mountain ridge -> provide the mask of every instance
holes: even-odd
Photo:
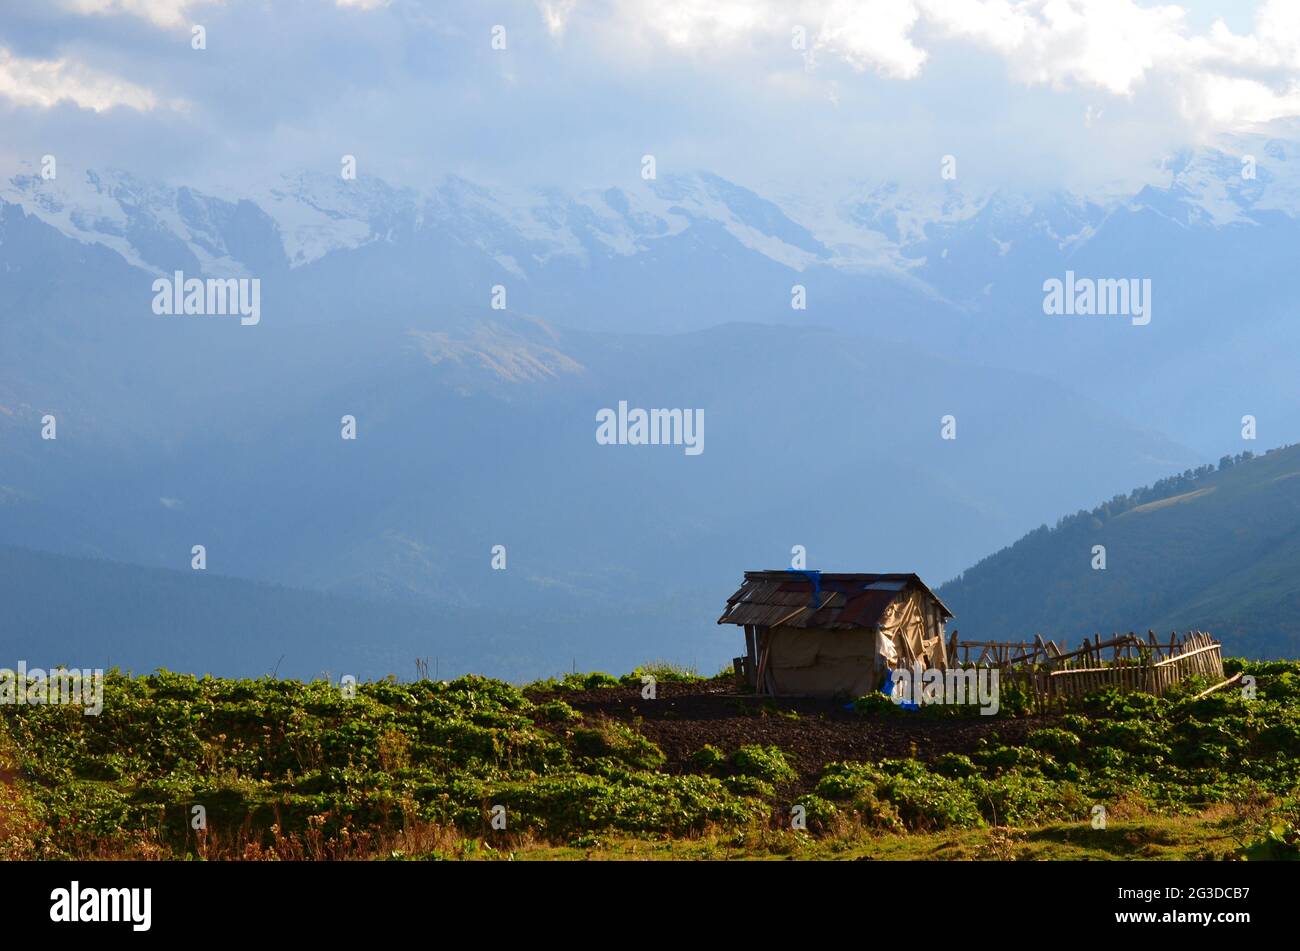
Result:
[[[1130,630],[1209,630],[1225,641],[1225,651],[1245,656],[1275,658],[1300,654],[1300,591],[1295,587],[1300,561],[1300,445],[1290,445],[1253,456],[1225,456],[1218,465],[1188,471],[1062,519],[1052,529],[1045,525],[980,561],[936,590],[957,615],[955,626],[967,639],[1029,639],[1036,633],[1073,642],[1084,636]],[[1098,567],[1098,545],[1104,550],[1104,568]]]

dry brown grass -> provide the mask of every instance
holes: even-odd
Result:
[[[82,860],[153,861],[183,859],[187,854],[208,861],[366,861],[414,858],[475,859],[509,859],[515,853],[549,845],[531,834],[499,834],[489,840],[468,837],[453,827],[406,816],[400,828],[391,831],[355,830],[345,825],[329,835],[326,831],[332,816],[325,814],[311,817],[306,831],[285,833],[277,822],[270,827],[269,836],[255,830],[250,821],[231,829],[208,829],[194,832],[184,849],[167,844],[158,834],[146,833],[87,841],[73,857]]]
[[[40,857],[33,843],[40,825],[35,808],[27,795],[19,775],[13,750],[7,735],[0,729],[0,860],[22,860]]]

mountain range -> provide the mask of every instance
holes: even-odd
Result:
[[[32,553],[31,577],[73,577],[117,562],[128,602],[164,589],[188,612],[191,546],[202,543],[230,598],[264,603],[243,584],[279,586],[343,605],[368,604],[417,656],[422,642],[471,669],[529,677],[574,664],[619,668],[659,656],[719,664],[736,651],[712,622],[742,569],[786,565],[796,544],[827,570],[913,570],[942,581],[1057,515],[1243,448],[1241,417],[1255,416],[1264,445],[1300,438],[1293,383],[1273,355],[1299,344],[1286,259],[1300,232],[1293,144],[1237,141],[1171,159],[1163,186],[1121,195],[1016,195],[949,182],[921,191],[880,184],[777,200],[704,171],[585,190],[506,190],[451,177],[423,190],[300,172],[233,192],[144,181],[124,172],[62,170],[53,182],[19,169],[0,186],[0,539],[13,566]],[[200,638],[176,656],[223,673],[263,672],[283,652],[292,670],[383,674],[392,657],[353,649],[387,634],[291,631],[216,612],[227,626],[257,631],[255,657]],[[1155,288],[1152,324],[1044,316],[1041,284],[1070,270],[1095,277],[1150,277]],[[260,280],[262,322],[154,315],[152,281],[172,274]],[[597,411],[619,405],[704,410],[706,451],[695,458],[672,446],[601,446],[594,439]],[[56,654],[102,643],[127,664],[154,664],[166,651],[134,649],[127,621],[80,628],[66,619],[40,628]],[[13,626],[29,610],[0,633],[14,651],[37,635]],[[1258,154],[1257,178],[1242,179],[1238,152]],[[339,438],[344,415],[356,417],[357,440]],[[57,419],[57,440],[40,438],[45,415]],[[494,545],[506,546],[506,570],[490,567]],[[805,288],[807,310],[791,308],[793,286]],[[467,648],[459,630],[493,631]]]

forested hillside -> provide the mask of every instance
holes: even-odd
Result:
[[[1246,453],[1172,477],[1060,520],[1054,528],[1040,527],[1011,546],[987,558],[938,590],[957,616],[954,623],[964,639],[1017,639],[1038,633],[1072,642],[1094,632],[1203,629],[1223,639],[1226,653],[1265,658],[1297,656],[1300,647],[1300,446],[1289,446],[1258,456]],[[1095,547],[1104,546],[1105,568],[1094,567],[1100,556]]]

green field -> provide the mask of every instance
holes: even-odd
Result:
[[[674,760],[652,741],[638,714],[621,718],[581,713],[570,699],[641,682],[594,675],[520,687],[481,678],[361,683],[352,699],[327,681],[231,680],[161,672],[146,676],[109,675],[99,717],[69,706],[0,706],[0,853],[9,858],[297,858],[320,859],[601,858],[1157,859],[1297,858],[1300,849],[1300,664],[1227,662],[1257,679],[1254,699],[1231,688],[1194,702],[1195,682],[1168,696],[1098,694],[1036,721],[1012,745],[989,733],[958,753],[793,767],[799,759],[799,715],[770,713],[781,743],[704,744]],[[908,717],[924,717],[931,736],[958,725],[942,707],[909,714],[869,704],[839,727],[849,732],[892,731]],[[720,687],[720,682],[676,676],[678,691]],[[754,707],[753,728],[760,740],[768,710]],[[493,827],[494,807],[504,807],[505,829]],[[1097,806],[1105,808],[1106,828],[1093,828]],[[1014,713],[995,725],[1012,733]],[[805,827],[793,827],[796,805]]]

